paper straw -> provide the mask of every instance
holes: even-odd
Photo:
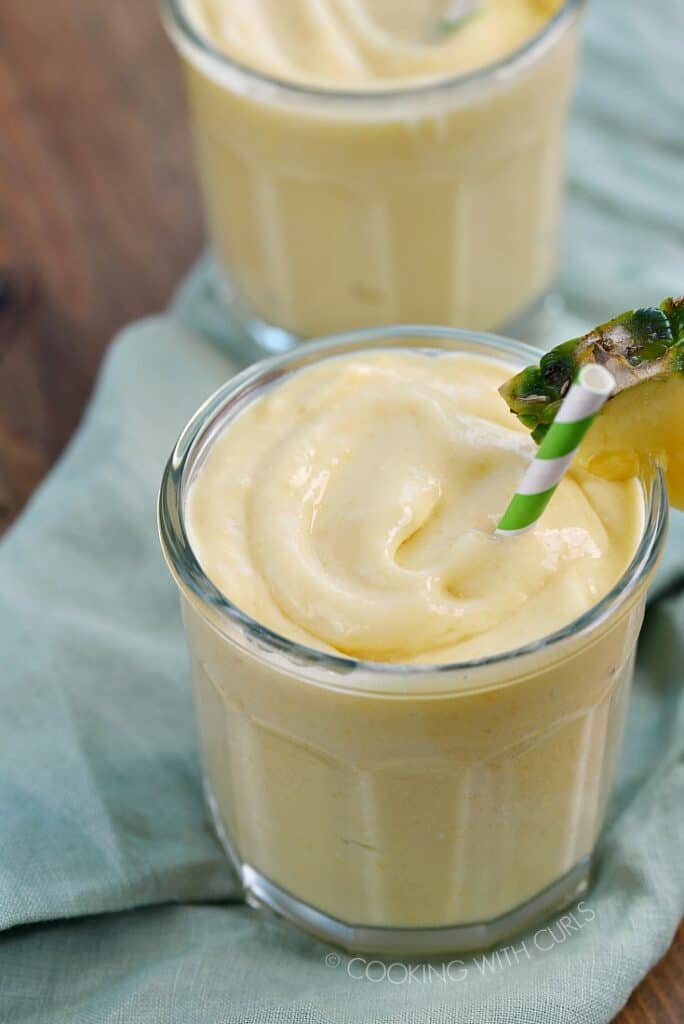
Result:
[[[497,534],[508,536],[523,533],[532,528],[543,513],[571,462],[581,442],[598,413],[615,389],[615,379],[607,369],[597,364],[591,364],[582,368],[563,401],[533,460],[528,467],[517,490],[497,527]]]

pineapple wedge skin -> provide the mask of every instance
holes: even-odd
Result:
[[[611,371],[616,378],[616,392],[590,429],[578,453],[578,462],[595,474],[610,479],[627,479],[648,465],[658,464],[665,470],[670,501],[675,507],[684,508],[684,301],[683,297],[666,299],[659,307],[637,309],[626,312],[580,337],[563,343],[544,355],[537,366],[529,366],[503,385],[499,390],[512,411],[529,430],[537,443],[541,442],[566,393],[581,367],[588,363],[599,363]]]

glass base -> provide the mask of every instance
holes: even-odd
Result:
[[[227,324],[237,324],[241,332],[249,341],[253,347],[253,360],[260,359],[267,355],[279,354],[288,351],[305,339],[281,327],[261,319],[251,312],[233,291],[230,281],[222,271],[212,256],[209,265],[209,275],[210,287],[214,297],[225,312]]]
[[[249,310],[234,293],[229,280],[212,257],[210,264],[210,286],[215,299],[224,311],[226,324],[238,326],[243,346],[246,339],[250,351],[244,353],[247,361],[260,359],[267,355],[279,354],[290,350],[307,339],[258,317]],[[509,321],[496,327],[493,332],[546,349],[561,339],[556,337],[556,326],[563,316],[564,302],[560,294],[554,291],[547,291]],[[463,328],[463,324],[441,325]],[[365,327],[375,326],[368,323]]]
[[[227,836],[220,820],[216,801],[205,779],[205,793],[217,835],[243,886],[246,902],[253,908],[272,912],[315,937],[355,954],[370,954],[426,957],[444,954],[469,953],[503,944],[558,910],[577,900],[588,890],[591,858],[587,856],[565,875],[532,898],[509,912],[493,920],[448,926],[418,928],[369,926],[346,923],[321,911],[292,895],[240,859]]]
[[[266,908],[293,923],[311,935],[356,954],[370,954],[414,956],[431,956],[440,954],[467,953],[503,944],[529,928],[533,924],[581,897],[587,890],[590,864],[588,857],[570,872],[529,901],[500,917],[487,922],[429,928],[390,928],[347,924],[322,912],[291,895],[248,865],[242,864],[240,872],[248,904],[259,909]]]

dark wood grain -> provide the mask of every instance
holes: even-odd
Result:
[[[79,419],[105,348],[118,326],[165,305],[175,283],[201,247],[201,227],[191,168],[189,141],[180,80],[173,55],[160,28],[154,4],[148,0],[109,3],[99,0],[34,0],[5,1],[0,10],[0,529],[12,520],[63,447]]]
[[[626,1006],[616,1020],[615,1024],[684,1024],[684,924],[679,930],[668,953],[652,971],[632,995]]]
[[[181,85],[173,54],[161,32],[153,0],[113,3],[97,0],[29,0],[0,2],[0,531],[11,522],[62,449],[80,418],[107,343],[124,323],[163,307],[179,278],[201,247],[201,231]],[[682,1024],[684,1020],[684,928],[666,957],[635,992],[618,1019],[619,1024]]]

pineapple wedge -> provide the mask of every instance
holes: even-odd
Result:
[[[537,366],[529,366],[503,385],[500,391],[511,410],[532,433],[534,440],[540,442],[578,371],[586,363],[600,363],[615,375],[617,389],[589,431],[578,452],[578,462],[596,475],[615,480],[627,479],[648,464],[658,463],[665,472],[670,503],[678,508],[684,508],[684,297],[667,299],[657,308],[646,308],[629,311],[598,327],[582,337],[565,342],[544,355]]]

